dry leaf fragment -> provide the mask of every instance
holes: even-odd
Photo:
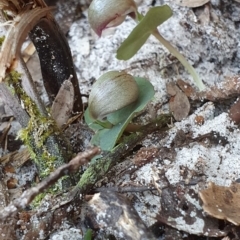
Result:
[[[197,192],[190,188],[185,187],[182,185],[177,185],[176,187],[170,186],[162,189],[161,200],[161,207],[159,213],[156,217],[158,221],[181,231],[184,231],[190,234],[201,235],[211,237],[215,237],[226,236],[227,232],[226,230],[220,230],[218,220],[213,218],[204,216],[203,212],[200,206],[198,201],[196,201],[197,197]]]
[[[178,79],[177,82],[178,87],[185,93],[187,97],[189,97],[196,94],[196,92],[192,86],[188,83],[180,79]]]
[[[211,0],[176,0],[175,3],[179,5],[188,7],[192,7],[192,8],[201,6],[209,2]]]
[[[209,4],[208,4],[204,6],[204,10],[202,11],[198,17],[201,24],[204,25],[209,25],[210,19],[210,8]]]
[[[169,108],[174,117],[177,121],[180,121],[188,116],[190,109],[190,105],[189,101],[187,97],[175,84],[171,83],[167,85],[167,92],[172,96],[169,102]]]
[[[240,214],[239,216],[240,208],[240,184],[238,183],[233,183],[228,187],[215,185],[214,183],[210,182],[208,188],[199,192],[200,198],[202,199],[203,203],[203,208],[205,212],[214,217],[220,219],[224,219],[236,225],[240,225]]]
[[[61,129],[63,125],[64,124],[68,121],[72,114],[73,105],[74,101],[74,90],[73,85],[70,80],[65,80],[60,89],[53,103],[51,113],[52,111],[52,116],[53,118],[56,122],[57,126]]]

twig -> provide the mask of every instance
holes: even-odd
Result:
[[[29,71],[26,65],[26,64],[21,56],[19,58],[19,72],[23,71],[24,73],[22,76],[22,85],[26,84],[26,85],[28,92],[31,92],[31,96],[29,93],[29,95],[34,98],[33,99],[36,104],[41,115],[47,116],[48,114],[48,112],[47,112],[43,102],[40,97],[39,93],[38,93],[34,82],[32,76]]]
[[[16,199],[6,207],[0,212],[0,219],[3,220],[11,216],[19,210],[27,207],[33,200],[37,195],[43,192],[52,185],[59,179],[63,176],[67,175],[71,172],[72,172],[76,171],[79,167],[86,163],[90,161],[92,157],[93,157],[100,152],[99,148],[93,148],[91,149],[86,151],[82,153],[80,153],[67,164],[65,164],[61,166],[52,173],[45,179],[36,186],[31,188],[26,191],[17,199]]]

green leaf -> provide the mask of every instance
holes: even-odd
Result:
[[[171,8],[167,5],[163,5],[163,6],[154,7],[150,9],[147,13],[133,30],[128,37],[121,45],[117,51],[117,58],[120,60],[127,60],[134,56],[146,41],[153,31],[161,24],[172,16],[172,12]],[[141,18],[141,16],[139,13],[139,18]]]
[[[135,115],[137,113],[143,110],[149,101],[153,98],[154,94],[154,90],[152,84],[147,80],[143,78],[135,77],[134,77],[136,81],[139,88],[139,97],[137,102],[129,108],[124,108],[117,111],[108,115],[107,118],[108,121],[114,124],[114,126],[110,129],[100,129],[94,136],[92,140],[92,144],[100,146],[101,149],[104,150],[110,151],[114,147],[124,131],[124,130],[129,123]]]
[[[85,234],[84,236],[84,240],[92,240],[92,230],[90,229],[88,229]]]

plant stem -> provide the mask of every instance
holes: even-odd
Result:
[[[177,58],[188,71],[192,76],[200,90],[201,91],[205,89],[205,86],[195,70],[184,57],[179,51],[175,48],[163,37],[162,36],[157,29],[152,32],[152,33],[169,51],[171,53]]]

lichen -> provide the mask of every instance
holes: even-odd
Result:
[[[45,177],[49,175],[56,167],[64,163],[71,153],[66,149],[65,155],[64,152],[65,148],[60,145],[66,143],[61,139],[61,134],[54,121],[51,117],[47,116],[43,116],[38,109],[36,104],[26,93],[23,89],[21,83],[21,74],[15,71],[11,71],[6,77],[5,81],[6,80],[9,86],[13,89],[15,93],[21,101],[29,115],[30,119],[27,127],[19,131],[18,138],[21,139],[28,148],[32,158],[36,163],[39,169],[39,173],[40,177]],[[59,146],[61,146],[62,149],[59,149]],[[54,138],[54,137],[56,138],[56,142]]]
[[[37,208],[39,206],[46,195],[48,193],[41,193],[37,195],[31,203],[32,208]]]

